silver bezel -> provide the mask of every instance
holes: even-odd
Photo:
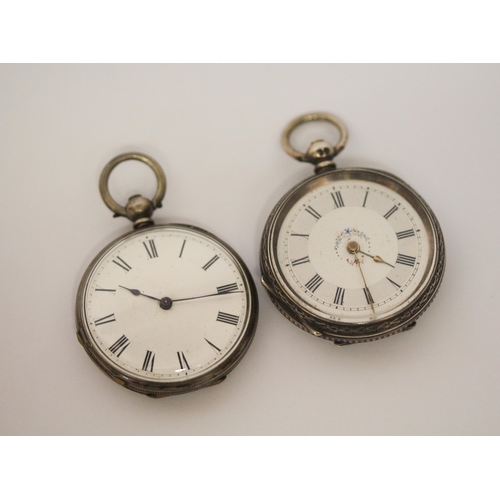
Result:
[[[436,217],[422,197],[403,181],[394,175],[378,170],[362,168],[345,168],[337,170],[332,169],[307,179],[290,190],[278,203],[270,214],[264,230],[261,244],[260,259],[262,282],[269,293],[271,299],[281,313],[297,326],[309,333],[341,345],[380,339],[410,328],[431,303],[439,288],[445,270],[445,248],[443,234]],[[365,180],[375,182],[394,190],[407,200],[419,214],[426,228],[431,253],[424,280],[425,284],[413,297],[412,301],[405,308],[390,316],[383,319],[358,323],[350,323],[330,320],[311,312],[286,283],[277,261],[277,245],[278,235],[283,221],[291,207],[300,199],[319,187],[339,180]]]
[[[168,224],[151,226],[146,228],[132,231],[114,240],[97,255],[88,267],[79,285],[76,301],[76,312],[77,338],[89,356],[100,369],[114,381],[130,390],[153,397],[162,397],[186,393],[222,382],[241,360],[247,351],[254,337],[258,318],[258,298],[255,285],[249,270],[236,252],[227,244],[209,232],[194,226],[181,224]],[[182,229],[186,231],[196,233],[213,240],[224,248],[233,258],[243,278],[248,301],[248,307],[240,340],[237,346],[227,354],[224,360],[208,372],[179,381],[147,381],[113,364],[96,346],[89,331],[85,317],[84,298],[91,274],[104,255],[115,246],[120,244],[129,237],[161,228]]]

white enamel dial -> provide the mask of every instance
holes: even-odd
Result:
[[[293,204],[288,205],[277,234],[276,258],[280,279],[307,311],[328,320],[350,323],[360,323],[381,320],[398,312],[410,303],[429,278],[428,270],[432,254],[427,227],[416,208],[400,189],[361,178],[341,178],[331,182],[324,182],[314,189],[305,191]]]
[[[113,370],[138,380],[169,383],[198,378],[221,366],[239,347],[251,324],[252,298],[249,281],[233,253],[219,241],[203,231],[188,227],[171,225],[154,227],[133,233],[114,244],[99,258],[88,275],[83,292],[83,319],[87,336],[102,363],[112,366]]]

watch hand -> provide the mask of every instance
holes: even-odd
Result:
[[[121,285],[119,285],[120,287],[125,289],[129,291],[134,295],[137,296],[141,295],[152,299],[158,301],[160,301],[161,300],[157,298],[143,293],[141,292],[137,289],[133,289],[125,287]]]
[[[365,279],[364,274],[361,267],[361,263],[358,258],[357,254],[360,250],[359,243],[354,241],[350,241],[347,245],[347,251],[352,254],[354,254],[355,261],[359,269],[365,286],[366,294],[368,300],[370,304],[373,313],[375,313],[374,307],[374,303],[373,298],[370,292]]]
[[[174,302],[191,300],[201,298],[209,297],[213,296],[230,294],[235,293],[244,293],[240,291],[220,292],[211,294],[179,299],[172,299],[169,297],[162,297],[161,299],[145,294],[141,292],[137,289],[133,289],[120,285],[119,286],[129,291],[134,295],[137,296],[141,295],[160,302],[160,307],[165,310],[167,310],[171,308]]]
[[[359,253],[361,253],[371,258],[376,262],[378,262],[386,264],[394,268],[395,266],[387,262],[377,255],[373,256],[363,251],[359,250]]]
[[[355,260],[358,265],[359,269],[361,273],[368,299],[372,310],[375,314],[373,299],[371,293],[368,288],[366,282],[361,266],[361,264],[358,258],[357,257],[357,251],[355,254]]]
[[[201,298],[216,296],[225,295],[235,293],[244,293],[241,291],[230,291],[228,292],[221,292],[204,295],[186,298],[178,299],[172,299],[172,302],[184,301],[196,299]]]

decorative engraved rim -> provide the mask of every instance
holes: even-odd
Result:
[[[378,170],[362,168],[344,168],[323,173],[307,179],[287,192],[272,211],[265,226],[261,242],[260,259],[262,282],[279,311],[293,323],[305,331],[315,336],[332,341],[339,345],[377,340],[410,328],[431,303],[439,288],[444,274],[445,264],[445,247],[443,234],[437,219],[430,208],[420,195],[402,180],[391,174]],[[326,183],[333,179],[359,178],[376,178],[384,184],[394,184],[402,195],[409,193],[412,199],[410,202],[419,213],[431,236],[434,255],[426,272],[431,277],[408,306],[393,315],[377,321],[358,323],[345,323],[328,319],[312,313],[302,305],[301,301],[284,283],[281,277],[276,255],[276,243],[281,224],[287,212],[287,208],[306,192],[322,182]]]

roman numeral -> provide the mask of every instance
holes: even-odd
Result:
[[[401,287],[401,286],[392,280],[390,278],[386,277],[387,280],[398,289],[402,288]]]
[[[407,230],[396,233],[397,239],[402,239],[414,236],[415,234],[413,229],[408,229],[410,230]]]
[[[122,354],[125,349],[130,345],[130,341],[129,340],[126,336],[122,335],[109,349],[110,351],[118,357]]]
[[[114,314],[115,313],[113,313],[109,315],[94,321],[94,325],[97,326],[103,325],[103,324],[116,321]]]
[[[236,283],[226,285],[217,287],[217,293],[220,294],[224,294],[239,290],[238,289],[238,287]]]
[[[388,219],[394,212],[398,210],[398,208],[397,206],[393,206],[384,216],[384,218]]]
[[[365,207],[366,205],[367,197],[369,193],[367,190],[366,192],[363,203],[362,207]]]
[[[302,237],[303,237],[307,239],[310,236],[307,234],[301,234],[295,233],[291,233],[291,236]]]
[[[397,258],[396,263],[413,267],[415,263],[416,259],[417,258],[413,257],[401,254],[400,255],[399,253]]]
[[[373,297],[372,296],[370,292],[367,288],[363,288],[364,295],[368,305],[374,303]]]
[[[122,259],[118,256],[116,258],[121,262],[117,262],[116,260],[111,261],[116,264],[122,268],[127,272],[131,270],[132,268]]]
[[[217,321],[225,323],[236,326],[237,325],[239,320],[239,316],[234,315],[222,312],[218,312],[218,314],[216,320]]]
[[[148,240],[149,246],[149,250],[146,242],[143,242],[150,259],[158,257],[158,255],[155,244],[154,240]]]
[[[181,250],[180,251],[179,258],[181,258],[183,253],[186,242],[186,240],[184,240],[182,244]]]
[[[142,368],[142,370],[153,372],[154,367],[155,355],[152,351],[147,350],[146,354]]]
[[[221,349],[219,348],[214,344],[207,339],[205,337],[205,341],[213,348],[218,352],[221,352]]]
[[[211,259],[202,267],[205,271],[213,265],[219,258],[220,257],[216,255]]]
[[[321,215],[310,206],[308,206],[305,210],[315,218],[318,219],[322,218],[321,217]]]
[[[179,352],[177,352],[178,359],[180,366],[181,370],[189,370],[190,368],[184,353],[181,351]]]
[[[334,191],[336,192],[331,193],[336,208],[339,208],[344,206],[344,204],[342,196],[340,192]]]
[[[309,258],[307,255],[306,257],[300,258],[293,261],[291,261],[292,266],[294,266],[310,262]]]
[[[324,281],[318,274],[315,274],[305,285],[313,294]]]
[[[334,303],[338,305],[343,305],[344,301],[344,299],[345,289],[338,287],[335,294]]]

